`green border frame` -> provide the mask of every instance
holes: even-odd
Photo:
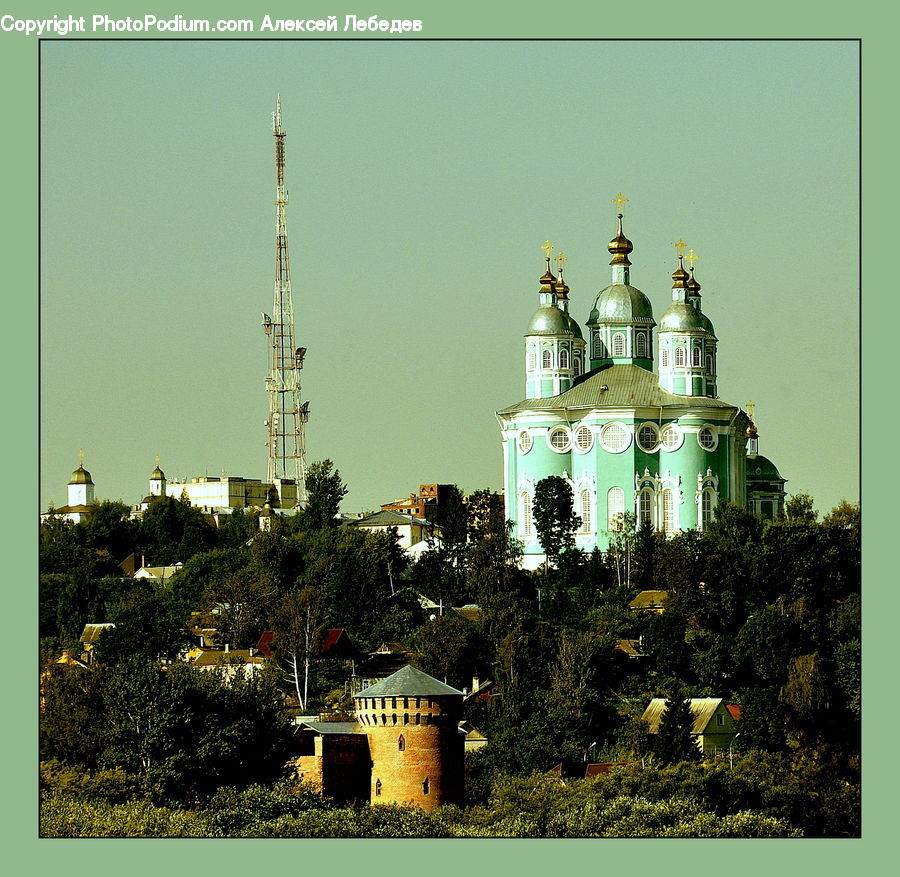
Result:
[[[6,396],[12,401],[4,435],[4,458],[11,473],[6,502],[8,543],[15,546],[7,580],[8,619],[5,742],[7,784],[2,806],[6,857],[12,866],[106,874],[116,868],[146,874],[170,863],[184,870],[226,869],[229,874],[275,869],[363,869],[367,875],[405,867],[435,873],[502,868],[529,873],[560,867],[591,870],[625,866],[632,870],[662,867],[677,874],[695,871],[697,852],[710,857],[709,866],[733,874],[749,874],[770,863],[778,874],[800,867],[828,875],[878,865],[893,809],[888,778],[893,753],[881,751],[890,722],[885,706],[894,656],[887,648],[896,592],[889,576],[887,491],[874,489],[874,477],[866,471],[868,432],[863,431],[865,689],[865,705],[864,835],[860,841],[610,841],[599,847],[596,841],[424,841],[420,840],[290,841],[205,841],[38,840],[36,782],[35,593],[38,448],[37,289],[38,39],[0,32],[7,113],[2,149],[6,173],[2,215],[6,282],[7,336],[2,346]],[[189,0],[177,6],[127,3],[108,13],[232,17],[338,17],[340,28],[345,12],[391,18],[419,18],[425,23],[421,38],[631,38],[654,39],[727,38],[862,39],[863,189],[864,266],[862,399],[864,418],[872,417],[876,398],[892,402],[890,364],[879,351],[891,351],[886,333],[896,325],[896,295],[886,276],[887,235],[892,232],[890,192],[896,143],[887,129],[895,114],[895,16],[869,0],[851,6],[824,4],[796,6],[764,0],[739,6],[693,0],[676,4],[650,0],[635,5],[571,3],[529,8],[520,3],[478,4],[464,0],[438,8],[421,3],[343,4],[296,4],[275,0],[262,8],[244,4]],[[25,4],[17,0],[0,12],[21,18],[71,14],[88,16],[106,9],[70,4]]]

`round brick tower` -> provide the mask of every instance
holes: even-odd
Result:
[[[463,778],[464,735],[459,730],[463,696],[461,692],[408,665],[386,679],[354,695],[358,723],[368,736],[372,762],[371,803],[410,803],[429,810],[443,804],[463,802]]]

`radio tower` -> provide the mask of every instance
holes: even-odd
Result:
[[[304,426],[308,418],[308,401],[301,404],[299,372],[307,349],[294,346],[294,325],[286,221],[287,194],[284,183],[285,145],[286,135],[281,126],[281,102],[278,94],[273,119],[276,168],[276,202],[275,275],[273,316],[263,314],[263,329],[271,341],[270,370],[266,382],[268,398],[268,454],[267,481],[276,485],[279,479],[296,479],[298,505],[305,503],[305,468]]]

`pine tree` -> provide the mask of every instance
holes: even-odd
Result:
[[[656,748],[658,758],[664,764],[673,764],[683,761],[698,760],[699,752],[691,734],[693,723],[693,717],[688,699],[684,697],[680,687],[677,683],[671,690],[661,717],[657,733]]]

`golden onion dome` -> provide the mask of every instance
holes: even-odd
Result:
[[[689,278],[689,273],[683,268],[683,257],[679,255],[679,265],[675,272],[672,274],[673,284],[673,288],[684,288]]]
[[[162,470],[157,466],[153,471],[150,476],[150,480],[165,480],[165,476]]]
[[[701,288],[702,288],[699,282],[695,279],[693,269],[692,267],[690,274],[690,278],[687,282],[687,287],[693,294],[698,294]]]
[[[746,431],[746,435],[748,439],[756,438],[758,436],[758,432],[756,426],[751,422]]]
[[[627,255],[633,251],[633,243],[625,237],[622,227],[623,214],[617,214],[617,232],[615,236],[608,244],[608,250],[614,256],[609,264],[614,265],[618,264],[631,265]]]
[[[93,484],[91,475],[83,466],[79,466],[73,473],[69,484]]]

